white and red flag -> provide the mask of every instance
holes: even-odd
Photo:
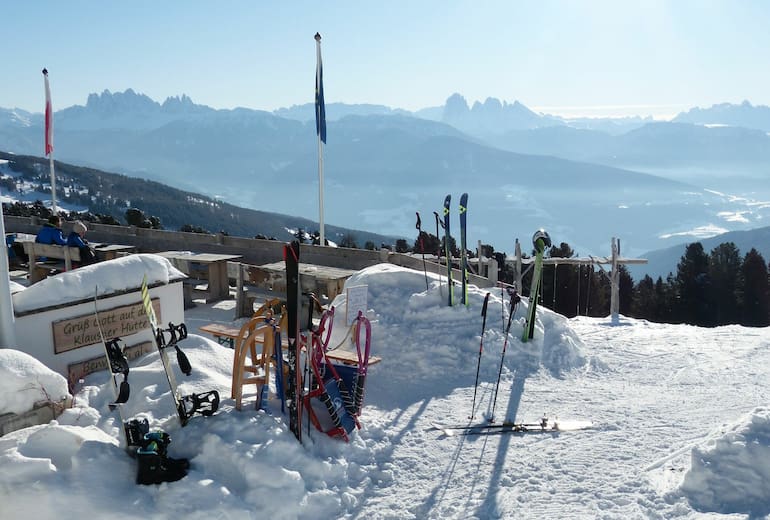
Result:
[[[44,76],[46,102],[45,109],[45,156],[49,155],[53,150],[53,114],[48,76],[48,71],[44,68],[42,72]]]

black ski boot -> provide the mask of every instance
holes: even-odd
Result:
[[[170,441],[169,436],[161,431],[145,434],[145,444],[137,450],[138,471],[137,476],[137,484],[149,485],[165,482],[173,482],[181,479],[186,476],[189,463],[188,459],[174,459],[167,457],[167,446]]]
[[[184,471],[188,470],[190,467],[189,459],[185,458],[174,458],[168,457],[167,451],[168,445],[171,441],[170,436],[166,433],[161,431],[149,433],[145,436],[148,440],[152,440],[156,442],[159,455],[169,469],[175,468]]]

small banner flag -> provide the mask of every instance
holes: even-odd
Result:
[[[316,125],[317,133],[323,143],[326,143],[326,131],[325,106],[323,88],[323,80],[322,63],[320,47],[320,43],[321,37],[319,33],[316,33],[315,38],[317,42],[317,65],[315,89],[315,105]]]
[[[48,76],[48,71],[44,68],[42,72],[44,76],[45,94],[46,99],[45,112],[45,155],[47,156],[53,152],[53,114]]]

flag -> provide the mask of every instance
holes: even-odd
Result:
[[[48,71],[44,67],[43,71],[45,87],[46,104],[45,107],[45,154],[46,156],[52,153],[53,149],[53,114],[48,76]]]
[[[317,135],[319,135],[322,142],[326,144],[326,131],[325,108],[323,88],[323,81],[322,64],[320,48],[321,35],[317,33],[315,37],[317,44],[317,65],[315,89],[315,105],[316,125]]]

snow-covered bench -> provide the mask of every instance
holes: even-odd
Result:
[[[51,259],[63,260],[63,267],[66,272],[72,269],[72,262],[81,262],[80,250],[76,247],[47,244],[43,244],[30,241],[25,241],[23,244],[24,250],[29,259],[28,263],[29,283],[34,283],[44,278],[43,274],[37,267],[48,270],[59,269],[62,267],[61,263],[54,264],[48,263],[41,264],[37,261],[37,257],[45,257]]]

